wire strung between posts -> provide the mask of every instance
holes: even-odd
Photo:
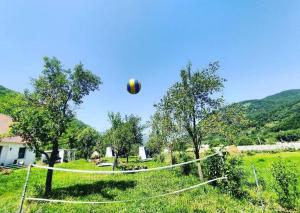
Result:
[[[81,201],[61,200],[50,199],[38,198],[29,198],[31,197],[25,198],[25,199],[29,201],[51,202],[54,203],[63,203],[82,204],[104,204],[123,203],[133,202],[151,199],[168,196],[169,195],[179,194],[179,193],[187,191],[215,181],[220,180],[227,179],[227,177],[220,177],[218,178],[217,178],[203,182],[199,184],[194,185],[187,188],[182,189],[175,191],[163,194],[147,197],[142,198],[138,199],[125,200],[107,201],[93,201],[95,202],[89,201]]]
[[[220,155],[219,151],[218,153],[217,151],[216,153],[212,154],[200,159],[197,159],[181,163],[167,166],[151,168],[147,169],[132,170],[120,171],[100,171],[84,170],[80,170],[68,169],[52,167],[42,166],[33,164],[32,167],[40,168],[44,169],[60,171],[69,172],[83,173],[102,174],[113,174],[132,173],[145,172],[154,171],[172,168],[188,164],[200,161],[202,161],[208,158],[216,155]]]

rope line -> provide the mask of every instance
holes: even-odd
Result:
[[[101,174],[113,174],[132,173],[144,172],[155,171],[160,170],[167,169],[184,165],[200,161],[202,161],[208,158],[217,155],[221,155],[219,154],[221,153],[217,152],[213,154],[212,154],[200,159],[197,159],[181,163],[167,166],[151,168],[147,169],[132,170],[120,171],[101,171],[83,170],[78,170],[61,168],[51,167],[37,165],[33,164],[32,167],[40,168],[45,169],[61,171],[68,172],[84,173]]]
[[[147,197],[142,198],[134,200],[126,200],[106,201],[93,201],[95,202],[89,201],[81,201],[61,200],[50,199],[38,198],[30,198],[32,197],[25,198],[26,200],[31,201],[51,202],[54,203],[63,203],[82,204],[104,204],[121,203],[125,203],[139,201],[151,199],[168,196],[169,195],[179,194],[179,193],[187,191],[215,181],[220,180],[227,179],[227,177],[220,177],[218,178],[217,178],[203,182],[199,184],[194,185],[186,188],[171,192],[163,194]]]

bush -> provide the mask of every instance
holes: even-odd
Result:
[[[279,141],[285,141],[287,142],[296,141],[300,139],[300,130],[298,129],[296,130],[291,130],[283,131],[279,131],[276,136],[276,139]]]
[[[227,177],[227,179],[223,180],[220,185],[223,192],[227,193],[237,198],[242,198],[245,194],[245,193],[243,189],[243,181],[245,178],[245,173],[241,163],[243,163],[240,157],[232,156],[231,156],[226,159],[224,167],[224,172]]]
[[[161,153],[159,154],[158,154],[154,156],[154,160],[159,163],[164,163],[165,162],[165,158],[166,158],[165,154]]]
[[[276,162],[272,164],[272,175],[274,179],[275,183],[274,185],[274,189],[278,197],[278,201],[281,206],[287,209],[294,209],[296,206],[296,201],[299,194],[297,186],[297,179],[296,166],[285,163],[280,157],[279,160]]]
[[[172,164],[177,164],[178,162],[178,161],[177,157],[173,154],[171,160],[171,164],[174,165]]]
[[[237,142],[238,145],[253,145],[255,142],[256,141],[251,138],[246,136],[243,136],[239,138]]]
[[[186,164],[181,166],[180,169],[181,167],[181,174],[185,175],[189,175],[192,171],[193,167],[192,169],[192,164],[190,163],[191,164]],[[189,156],[185,153],[183,153],[179,155],[179,161],[182,162],[186,162],[192,160],[192,157]]]
[[[117,167],[123,171],[132,170],[148,169],[147,168],[147,166],[143,165],[138,165],[133,163],[130,163],[126,164],[121,164]]]
[[[225,161],[224,156],[214,155],[214,156],[207,158],[204,162],[204,173],[205,175],[209,180],[221,177],[224,175],[225,167]],[[217,184],[217,182],[215,181],[210,184],[216,186]],[[214,151],[210,150],[209,154],[212,154]]]

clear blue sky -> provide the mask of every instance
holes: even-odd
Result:
[[[22,1],[9,0],[0,2],[0,84],[16,91],[22,91],[30,86],[30,77],[37,77],[42,69],[42,56],[57,56],[68,69],[80,61],[89,69],[101,77],[104,83],[99,91],[87,97],[77,114],[80,119],[101,131],[108,127],[107,112],[110,111],[140,115],[145,122],[154,111],[153,104],[161,98],[169,86],[179,79],[179,70],[190,60],[196,69],[205,67],[209,62],[219,60],[221,67],[219,74],[227,79],[224,92],[227,103],[248,99],[260,98],[283,90],[300,87],[300,1],[273,0],[223,1],[180,0],[120,1],[105,0],[99,1],[62,1],[58,0],[40,1]],[[140,94],[132,96],[126,92],[126,83],[131,77],[141,80],[142,88]]]

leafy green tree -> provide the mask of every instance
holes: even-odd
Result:
[[[159,104],[155,105],[156,109],[156,111],[150,122],[151,127],[151,131],[149,137],[149,147],[154,149],[157,154],[162,151],[163,148],[167,147],[169,151],[171,162],[171,164],[175,164],[174,159],[173,153],[175,150],[179,150],[183,149],[182,143],[181,142],[180,137],[182,137],[182,131],[180,131],[179,127],[172,119],[171,114],[168,108],[164,106],[166,105],[162,102]]]
[[[89,95],[90,92],[98,89],[101,82],[100,78],[94,75],[91,71],[84,69],[83,64],[77,64],[73,70],[63,68],[60,61],[54,57],[52,58],[44,57],[44,68],[40,76],[32,81],[33,91],[26,90],[24,94],[24,99],[27,106],[22,108],[15,117],[15,121],[17,121],[13,127],[14,133],[21,136],[26,141],[27,145],[35,150],[35,152],[40,153],[45,155],[49,163],[49,167],[53,167],[57,159],[59,144],[62,135],[66,132],[68,125],[74,117],[74,106],[78,106],[83,102],[82,100],[84,96]],[[47,173],[45,192],[47,194],[51,193],[52,183],[53,170],[49,169]],[[50,148],[51,148],[51,152],[50,157],[44,150]]]
[[[213,112],[207,115],[203,121],[199,123],[201,129],[205,132],[204,136],[209,136],[213,135],[223,139],[219,140],[227,143],[222,145],[233,145],[233,144],[237,145],[238,139],[244,134],[243,130],[248,127],[249,121],[246,116],[244,106],[237,104],[231,104]],[[209,144],[212,145],[221,145],[219,144]]]
[[[132,139],[125,144],[124,153],[127,159],[127,164],[128,162],[129,154],[131,154],[134,147],[138,146],[143,144],[143,136],[142,132],[145,128],[145,126],[143,125],[141,125],[141,118],[133,115],[129,115],[131,116],[125,116],[125,122],[128,123],[129,127],[129,130],[133,136]]]
[[[200,148],[204,138],[203,137],[205,133],[200,124],[211,112],[220,108],[223,102],[223,97],[219,94],[222,90],[225,79],[222,78],[217,75],[217,71],[219,68],[219,64],[215,62],[212,63],[206,68],[202,70],[197,70],[196,72],[192,72],[192,65],[189,63],[185,69],[181,70],[181,81],[175,83],[168,91],[161,101],[165,109],[169,112],[171,120],[183,129],[190,138],[194,148],[195,159],[200,159]],[[200,164],[198,164],[198,170],[200,179],[203,180],[202,170]]]
[[[60,139],[60,145],[61,147],[73,149],[79,147],[79,145],[80,141],[78,139],[81,132],[86,128],[88,128],[88,125],[85,124],[77,119],[74,118],[69,124],[65,133],[64,133]]]
[[[4,93],[4,95],[2,96],[0,96],[0,113],[12,116],[14,118],[18,116],[19,112],[22,108],[26,107],[26,102],[24,98],[25,97],[20,94],[15,92],[7,92],[9,93]]]
[[[87,127],[81,131],[78,136],[77,141],[78,139],[78,144],[77,148],[79,149],[79,153],[81,157],[83,157],[88,160],[94,150],[93,150],[95,147],[100,138],[99,134],[97,131],[90,127]]]
[[[109,113],[108,116],[111,124],[111,128],[107,130],[104,136],[104,140],[106,145],[111,145],[115,155],[113,170],[117,166],[118,162],[118,158],[122,155],[128,156],[134,144],[135,145],[142,144],[142,134],[143,126],[140,125],[140,118],[136,117],[132,115],[128,117],[126,116],[124,120],[119,113]]]

